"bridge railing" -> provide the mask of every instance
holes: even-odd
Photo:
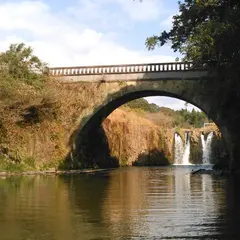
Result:
[[[178,62],[173,63],[162,63],[140,64],[119,65],[115,65],[90,66],[66,67],[62,67],[48,68],[47,75],[54,76],[67,76],[90,75],[96,75],[115,74],[119,74],[140,73],[163,72],[185,71],[189,71],[189,70],[193,71],[206,70],[209,68],[207,64],[194,64],[190,62],[186,62],[182,63]]]

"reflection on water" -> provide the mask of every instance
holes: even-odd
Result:
[[[100,239],[210,239],[240,239],[239,227],[240,219],[240,181],[236,178],[223,178],[206,175],[190,175],[193,166],[189,167],[145,168],[132,167],[119,169],[107,172],[88,175],[62,176],[13,177],[5,179],[0,179],[0,239],[6,240],[25,239],[51,240]]]

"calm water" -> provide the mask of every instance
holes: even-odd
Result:
[[[122,239],[240,239],[240,182],[234,178],[215,177],[208,175],[190,175],[191,168],[176,167],[162,168],[124,168],[107,172],[89,175],[19,177],[0,179],[0,240],[58,240],[111,239],[115,240]]]

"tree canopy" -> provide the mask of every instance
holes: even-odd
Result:
[[[147,38],[146,45],[149,49],[153,49],[157,46],[162,46],[169,42],[174,51],[178,51],[183,55],[185,60],[198,61],[214,61],[223,62],[230,61],[233,63],[239,62],[240,58],[240,0],[185,0],[179,2],[179,13],[173,16],[173,23],[171,31],[163,31],[159,36],[157,35]]]
[[[148,101],[147,100],[143,98],[139,98],[139,99],[134,100],[127,103],[124,105],[126,106],[133,109],[137,109],[148,112],[153,112],[151,113],[158,112],[160,109],[161,108],[157,105],[153,103],[148,103]]]
[[[177,121],[179,125],[183,125],[183,123],[188,123],[189,125],[194,127],[197,128],[203,127],[204,123],[211,122],[212,122],[206,115],[205,113],[201,111],[202,112],[197,111],[194,109],[193,108],[191,112],[186,109],[180,109],[182,110],[177,110],[176,113],[178,113],[180,117],[180,118],[177,119]]]
[[[166,116],[168,116],[174,120],[174,122],[175,126],[182,127],[191,127],[198,128],[202,127],[204,123],[211,121],[205,114],[204,112],[199,112],[194,110],[193,108],[191,112],[186,109],[176,110],[171,109],[166,107],[160,107],[157,105],[153,103],[149,103],[146,99],[142,98],[140,98],[129,102],[124,105],[134,110],[138,110],[142,111],[146,113],[158,113],[160,112]]]
[[[38,57],[33,54],[33,50],[31,47],[27,47],[24,43],[18,43],[16,44],[11,44],[8,49],[4,52],[0,53],[0,102],[4,100],[9,101],[10,97],[13,101],[19,98],[18,97],[20,90],[25,91],[24,86],[30,89],[31,87],[38,89],[42,88],[46,79],[46,75],[44,74],[44,70],[47,65],[38,58]]]
[[[0,53],[0,72],[1,76],[3,76],[8,79],[15,80],[15,81],[20,80],[25,82],[29,84],[33,83],[34,86],[34,80],[39,78],[42,77],[41,74],[46,66],[46,64],[41,61],[37,56],[33,55],[33,49],[30,47],[26,47],[24,43],[20,43],[18,44],[11,44],[6,52]]]

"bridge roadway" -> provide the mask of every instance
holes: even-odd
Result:
[[[54,77],[59,77],[59,79],[65,82],[91,82],[95,81],[98,82],[127,81],[168,80],[195,80],[204,77],[208,74],[210,69],[209,64],[194,64],[190,62],[174,62],[172,63],[161,63],[139,64],[117,65],[88,66],[68,67],[57,67],[48,69],[48,75]]]

